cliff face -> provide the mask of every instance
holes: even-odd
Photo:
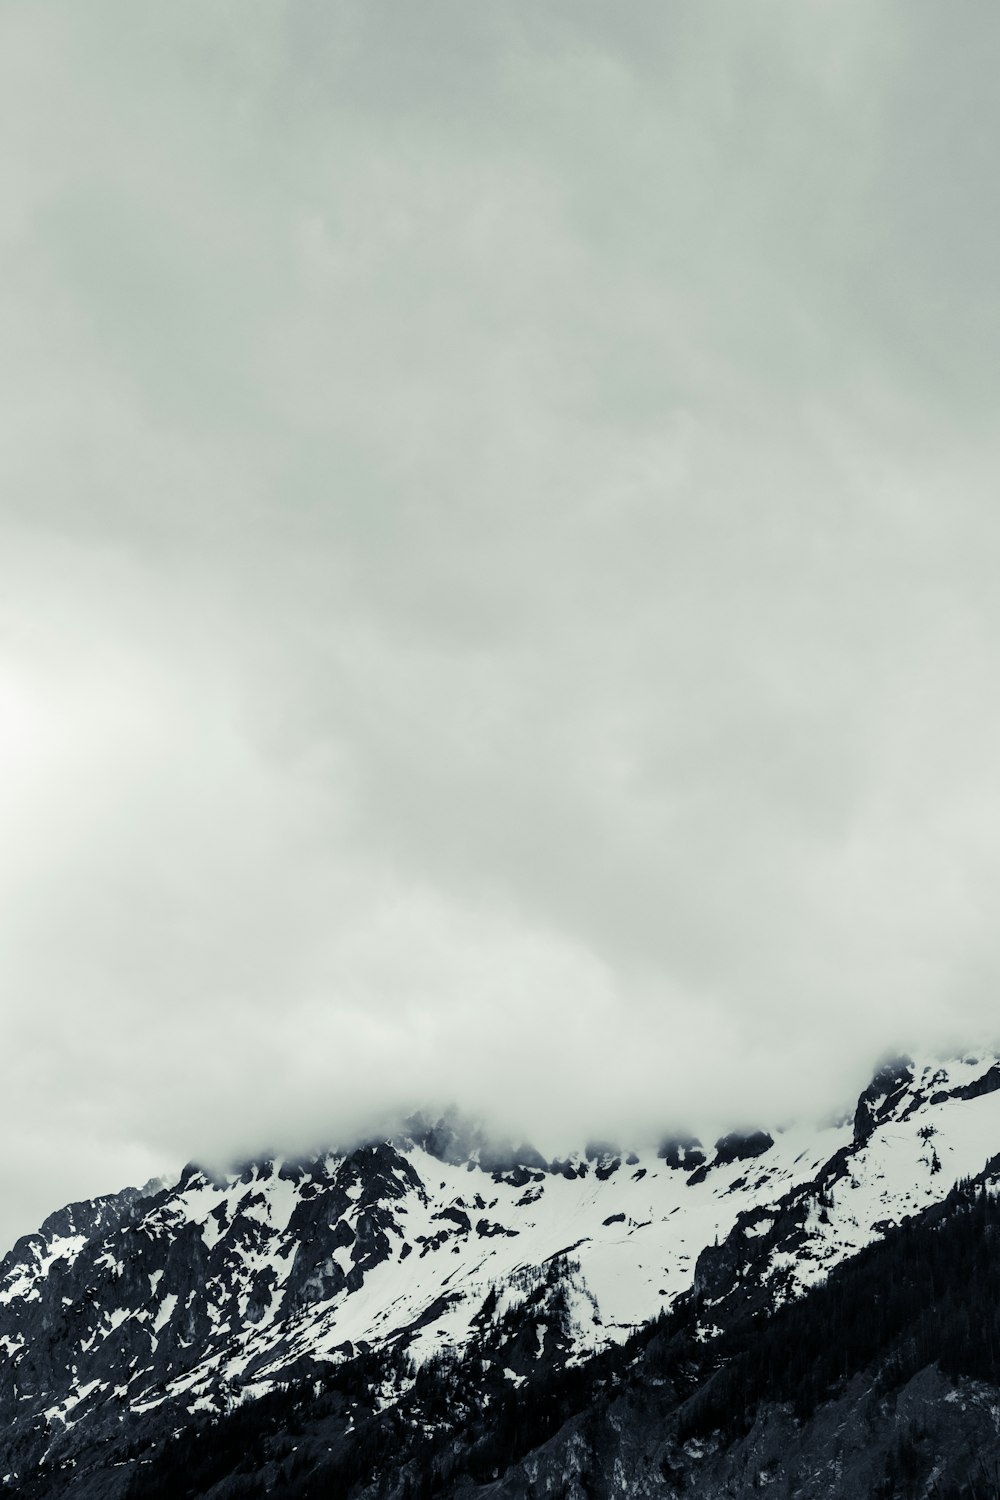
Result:
[[[475,1370],[483,1400],[501,1405],[543,1372],[582,1370],[593,1356],[622,1349],[650,1321],[696,1294],[701,1339],[745,1316],[770,1316],[906,1221],[942,1202],[958,1180],[975,1175],[1000,1148],[1000,1065],[990,1058],[884,1069],[860,1098],[853,1126],[727,1136],[713,1145],[687,1140],[640,1152],[597,1143],[563,1160],[546,1163],[532,1147],[496,1148],[456,1121],[414,1122],[403,1135],[302,1161],[261,1160],[218,1180],[192,1165],[176,1181],[64,1208],[0,1262],[0,1478],[16,1489],[84,1494],[87,1474],[107,1497],[170,1432],[281,1396],[288,1384],[312,1382],[318,1391],[365,1370],[374,1415],[398,1412],[425,1372],[443,1360]]]

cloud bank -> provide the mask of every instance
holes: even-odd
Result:
[[[279,3],[15,4],[0,16],[2,138],[13,144],[0,203],[3,440],[0,450],[0,863],[5,1189],[0,1235],[9,1240],[66,1198],[110,1189],[185,1159],[348,1133],[384,1110],[450,1100],[525,1133],[648,1132],[684,1119],[765,1119],[847,1103],[881,1052],[993,1035],[1000,866],[996,290],[1000,227],[990,150],[1000,123],[994,80],[1000,18],[975,2],[964,26],[907,3],[600,7]]]

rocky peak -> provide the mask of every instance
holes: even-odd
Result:
[[[886,1064],[877,1071],[872,1080],[859,1097],[854,1118],[854,1143],[860,1146],[870,1137],[879,1121],[887,1117],[913,1081],[913,1061],[908,1058],[900,1058]]]

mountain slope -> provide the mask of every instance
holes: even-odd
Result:
[[[352,1493],[360,1500],[491,1494],[514,1500],[571,1500],[627,1494],[746,1500],[764,1490],[796,1500],[931,1495],[945,1499],[996,1495],[1000,1477],[1000,1273],[1000,1187],[995,1166],[839,1267],[827,1282],[766,1317],[743,1309],[715,1339],[703,1339],[697,1298],[682,1299],[673,1313],[577,1367],[542,1361],[518,1387],[491,1376],[478,1347],[464,1361],[435,1360],[387,1406],[376,1398],[392,1357],[372,1355],[339,1367],[315,1387],[304,1385],[177,1436],[134,1473],[128,1500],[161,1500],[181,1494],[268,1495],[288,1500]]]
[[[794,1299],[906,1219],[938,1202],[1000,1149],[1000,1066],[993,1057],[884,1068],[861,1097],[852,1122],[837,1127],[725,1137],[708,1150],[689,1140],[629,1153],[598,1146],[559,1162],[546,1162],[529,1147],[499,1151],[451,1121],[413,1121],[403,1135],[303,1162],[259,1161],[218,1181],[191,1165],[173,1185],[154,1184],[56,1214],[0,1262],[0,1405],[4,1434],[0,1473],[13,1488],[46,1474],[52,1495],[71,1477],[77,1494],[86,1471],[102,1472],[103,1496],[129,1473],[128,1447],[158,1446],[175,1429],[305,1379],[321,1386],[339,1370],[368,1368],[376,1411],[395,1412],[428,1363],[445,1356],[479,1361],[481,1385],[516,1390],[544,1370],[574,1370],[598,1350],[612,1350],[695,1287],[702,1338],[739,1316],[767,1312]],[[121,1472],[108,1475],[114,1453]]]
[[[700,1342],[697,1299],[653,1331],[620,1379],[598,1392],[549,1441],[512,1462],[493,1492],[511,1499],[573,1495],[684,1495],[689,1500],[748,1497],[764,1491],[793,1500],[858,1500],[863,1497],[930,1496],[938,1500],[992,1500],[1000,1491],[1000,1165],[996,1160],[978,1177],[839,1266],[828,1281],[769,1315],[753,1314],[751,1296],[714,1340]],[[463,1492],[462,1482],[439,1493]]]

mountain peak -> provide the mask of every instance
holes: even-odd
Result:
[[[799,1297],[840,1265],[983,1169],[1000,1147],[1000,1062],[991,1055],[944,1060],[899,1059],[880,1068],[859,1097],[852,1123],[726,1133],[708,1149],[691,1136],[631,1152],[608,1140],[593,1140],[567,1158],[548,1161],[532,1145],[497,1142],[456,1112],[410,1118],[398,1134],[307,1157],[259,1159],[223,1174],[189,1163],[176,1178],[60,1210],[0,1262],[0,1345],[8,1359],[0,1403],[10,1456],[6,1472],[55,1452],[70,1458],[128,1410],[130,1439],[257,1396],[363,1356],[421,1364],[446,1357],[488,1359],[517,1382],[543,1356],[571,1364],[621,1341],[696,1290],[707,1322],[723,1321],[732,1305],[766,1310]]]

